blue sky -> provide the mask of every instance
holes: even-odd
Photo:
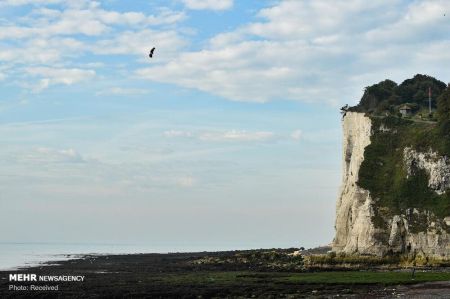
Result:
[[[341,179],[341,133],[339,107],[345,103],[356,104],[365,87],[387,78],[400,82],[418,73],[426,73],[448,83],[450,76],[449,61],[450,3],[446,1],[351,1],[173,0],[166,1],[0,0],[0,198],[1,240],[16,242],[104,242],[145,244],[149,249],[162,247],[177,250],[302,246],[309,247],[329,243],[333,237],[334,209]],[[147,55],[153,45],[157,49],[152,60]]]

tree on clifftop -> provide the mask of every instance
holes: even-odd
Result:
[[[433,102],[444,91],[446,87],[445,83],[427,75],[417,74],[412,78],[406,80],[399,85],[396,91],[400,101],[399,103],[415,103],[421,106],[428,106],[428,90],[431,89]]]
[[[349,108],[348,110],[351,111],[375,113],[381,113],[389,110],[392,113],[398,113],[398,106],[408,103],[408,104],[416,107],[416,111],[423,107],[428,108],[428,104],[429,90],[431,90],[432,107],[436,107],[436,99],[443,93],[446,88],[446,84],[428,75],[417,74],[413,78],[405,80],[399,85],[391,80],[387,79],[376,84],[366,87],[363,95],[358,105]]]
[[[437,113],[440,132],[443,136],[448,137],[450,137],[450,83],[445,90],[439,97],[437,101]]]
[[[362,111],[373,111],[380,108],[381,105],[384,110],[386,104],[384,103],[395,102],[395,89],[398,85],[393,81],[387,79],[371,86],[366,87],[363,95],[358,106]]]

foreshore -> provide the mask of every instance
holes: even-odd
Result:
[[[118,298],[127,297],[142,298],[209,298],[216,297],[247,298],[251,297],[278,298],[339,298],[395,298],[402,296],[413,298],[422,294],[431,295],[435,298],[449,298],[450,290],[450,274],[446,271],[429,271],[417,270],[413,278],[408,271],[364,271],[314,272],[306,271],[300,267],[300,258],[289,260],[284,257],[292,254],[285,250],[255,250],[243,251],[151,254],[107,255],[87,255],[77,259],[60,261],[56,265],[52,260],[51,265],[26,268],[13,271],[0,271],[0,298],[30,298],[52,296],[60,296],[66,298]],[[83,281],[40,281],[39,277],[62,277],[71,277],[84,276]],[[35,274],[36,281],[20,281],[19,277],[25,278],[19,274]],[[15,273],[15,281],[10,280]]]

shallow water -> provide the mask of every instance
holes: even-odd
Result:
[[[0,242],[0,271],[11,270],[39,265],[45,262],[51,262],[77,258],[81,255],[92,254],[125,254],[148,253],[191,252],[214,251],[219,251],[243,249],[251,249],[247,248],[224,246],[216,246],[194,245],[186,246],[185,244],[181,245],[162,246],[156,245],[128,244],[102,244],[80,243],[12,243]]]
[[[25,267],[35,266],[48,261],[58,261],[76,258],[80,255],[87,254],[121,254],[142,253],[149,252],[162,253],[169,252],[161,248],[152,248],[145,246],[140,246],[125,244],[82,244],[36,243],[0,243],[0,270],[12,270]]]

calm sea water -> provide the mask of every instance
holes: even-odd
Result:
[[[0,270],[11,270],[25,267],[34,266],[47,261],[56,261],[76,258],[80,255],[87,254],[121,254],[144,253],[152,252],[153,253],[166,253],[171,251],[163,248],[151,248],[148,246],[140,246],[124,244],[69,244],[47,243],[0,243]]]
[[[90,254],[123,254],[146,253],[190,252],[231,250],[240,249],[250,249],[245,247],[233,246],[188,246],[184,245],[166,246],[119,244],[95,244],[39,243],[0,243],[0,270],[11,270],[38,265],[44,262],[53,262],[64,260],[77,258],[81,255]]]

